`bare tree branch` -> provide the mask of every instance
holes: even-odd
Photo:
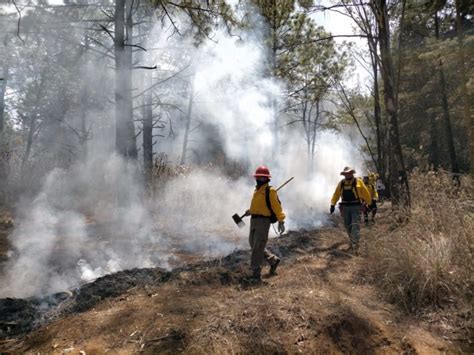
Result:
[[[153,70],[157,68],[156,64],[155,66],[135,66],[131,68],[133,69],[140,69]]]
[[[135,99],[139,97],[150,90],[154,89],[155,87],[172,79],[177,76],[188,68],[189,68],[189,65],[188,65],[176,73],[175,73],[169,77],[160,81],[159,81],[148,88],[144,90],[140,93],[134,96],[133,99]]]
[[[113,42],[114,40],[115,42],[115,38],[109,29],[104,26],[105,25],[100,24],[99,26],[109,35]]]
[[[163,2],[160,2],[160,4],[164,11],[166,16],[170,21],[175,31],[180,35],[182,35],[181,34],[178,27],[176,26],[175,22],[172,18]]]
[[[16,3],[16,0],[11,0],[11,1],[15,8],[19,16],[17,24],[17,37],[24,43],[26,42],[21,38],[20,34],[21,18],[22,18],[21,11],[18,7]]]
[[[143,47],[137,44],[124,44],[124,46],[133,47],[138,48],[146,52],[148,52],[146,51],[148,50]]]

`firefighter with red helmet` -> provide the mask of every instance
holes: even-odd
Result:
[[[251,248],[251,262],[252,278],[257,281],[261,281],[262,262],[266,261],[270,266],[270,275],[276,275],[276,271],[277,267],[280,262],[280,258],[270,252],[266,247],[270,226],[273,223],[278,222],[278,232],[283,233],[285,229],[284,223],[285,215],[276,190],[272,188],[269,184],[271,177],[269,169],[264,166],[259,166],[253,175],[256,180],[256,187],[251,202],[250,209],[245,213],[251,216],[250,224],[249,241]]]

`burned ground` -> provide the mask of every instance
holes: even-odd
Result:
[[[336,226],[321,230],[292,232],[270,241],[269,248],[283,258],[277,277],[265,278],[262,285],[247,284],[249,251],[239,250],[222,258],[190,264],[177,268],[170,272],[159,269],[133,269],[102,277],[73,291],[35,300],[2,300],[1,324],[3,332],[0,350],[7,353],[61,353],[66,350],[71,353],[130,353],[141,352],[149,354],[162,353],[292,353],[301,352],[324,353],[436,353],[461,351],[457,345],[442,338],[446,335],[401,313],[393,306],[382,302],[375,289],[362,277],[363,258],[350,256],[344,234]]]
[[[193,285],[237,285],[244,288],[253,286],[247,283],[247,269],[246,264],[250,255],[249,251],[238,250],[227,256],[219,259],[187,265],[175,269],[171,272],[158,268],[150,268],[126,270],[101,277],[76,289],[42,297],[35,297],[27,299],[16,299],[10,298],[0,299],[0,339],[6,339],[24,334],[39,326],[44,325],[67,314],[87,311],[103,300],[119,296],[132,289],[140,287],[145,289],[172,280],[183,280]],[[285,236],[271,241],[268,246],[275,253],[289,262],[299,255],[311,251],[319,250],[315,243],[315,239],[307,232],[293,232]]]

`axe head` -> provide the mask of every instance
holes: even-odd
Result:
[[[244,221],[242,219],[238,214],[234,214],[232,217],[232,218],[239,228],[243,228],[245,225]]]

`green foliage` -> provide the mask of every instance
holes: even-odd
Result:
[[[210,38],[215,27],[222,23],[231,31],[232,27],[237,26],[239,23],[231,6],[226,1],[220,0],[210,0],[206,1],[192,0],[173,1],[163,0],[151,0],[152,4],[156,7],[156,11],[163,18],[167,18],[175,27],[179,18],[188,18],[190,27],[186,29],[180,29],[176,27],[177,31],[181,31],[191,33],[198,44],[206,38]]]
[[[442,105],[441,89],[438,74],[441,60],[446,79],[449,111],[453,128],[455,147],[459,160],[461,171],[467,171],[469,164],[466,128],[462,113],[461,87],[462,83],[457,33],[453,26],[455,22],[455,10],[450,3],[444,1],[432,2],[420,5],[416,2],[408,1],[407,6],[404,25],[402,31],[402,42],[401,51],[396,51],[395,55],[400,58],[399,102],[401,139],[407,153],[408,166],[412,168],[421,164],[426,167],[438,163],[444,168],[449,169],[449,159],[445,131],[442,120]],[[473,48],[474,34],[467,32],[465,36],[465,49]],[[438,10],[440,39],[435,38],[434,12]],[[468,76],[472,77],[474,73],[473,66],[474,62],[472,56],[466,56],[466,67],[470,69]]]

